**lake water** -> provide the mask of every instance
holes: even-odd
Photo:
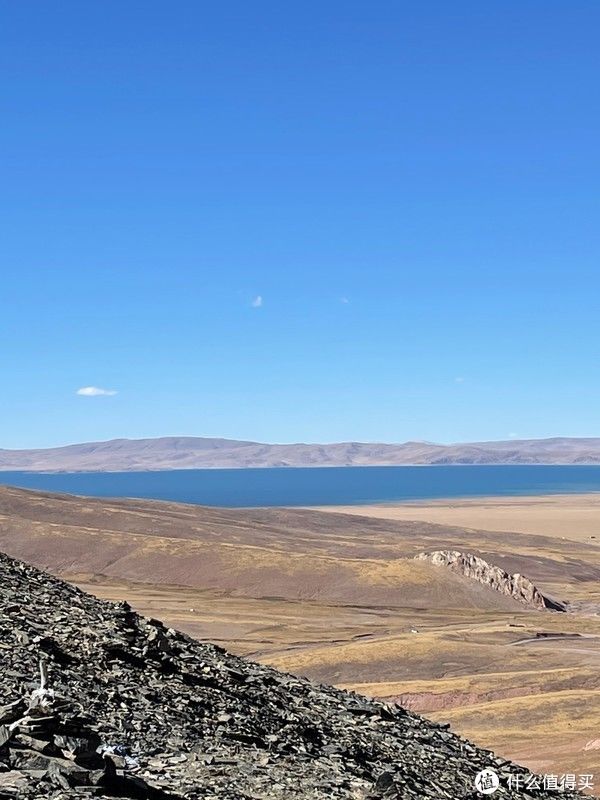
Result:
[[[529,465],[479,466],[430,466],[307,468],[221,469],[96,473],[48,473],[0,472],[0,483],[28,488],[102,497],[137,497],[227,507],[273,506],[288,505],[344,505],[411,500],[487,496],[596,492],[600,492],[600,466],[561,466]]]

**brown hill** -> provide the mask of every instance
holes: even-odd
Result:
[[[61,575],[100,575],[113,579],[217,591],[234,596],[351,604],[378,604],[423,608],[469,608],[520,611],[520,604],[462,576],[438,570],[432,564],[410,560],[429,539],[439,541],[445,530],[439,526],[407,523],[367,525],[351,517],[306,510],[261,509],[220,509],[150,501],[93,499],[0,487],[0,550]]]
[[[389,699],[399,698],[413,709],[426,711],[507,756],[546,773],[600,773],[599,749],[595,749],[600,701],[600,624],[596,611],[600,606],[600,550],[594,541],[577,541],[539,534],[500,532],[407,520],[401,521],[303,509],[217,509],[148,501],[92,499],[0,488],[0,550],[36,563],[107,599],[128,599],[137,609],[201,640],[218,642],[234,652],[299,675]],[[544,594],[571,601],[567,614],[536,610],[442,567],[412,560],[418,553],[447,550],[470,553],[507,572],[527,575]]]
[[[424,442],[409,442],[397,444],[348,442],[325,444],[269,444],[213,438],[187,437],[164,437],[138,440],[119,439],[103,442],[86,443],[46,449],[18,450],[0,449],[0,470],[45,471],[116,471],[295,466],[342,466],[446,464],[600,464],[600,438],[559,438],[536,440],[519,440],[443,445]]]

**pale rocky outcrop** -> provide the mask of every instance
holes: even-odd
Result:
[[[565,605],[546,596],[526,577],[518,573],[511,574],[499,567],[491,564],[479,557],[472,554],[449,550],[442,550],[428,553],[420,553],[415,559],[428,561],[437,566],[444,566],[459,574],[476,581],[500,593],[511,597],[528,606],[539,609],[548,609],[556,611],[566,611]]]

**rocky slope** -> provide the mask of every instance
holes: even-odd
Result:
[[[153,439],[119,439],[102,442],[84,443],[46,449],[14,450],[0,449],[0,470],[45,471],[117,471],[296,466],[331,466],[440,464],[600,464],[600,438],[555,438],[539,440],[518,440],[445,445],[427,442],[383,443],[348,442],[319,444],[270,444],[248,441],[195,437],[162,437]]]
[[[456,573],[464,576],[533,608],[560,611],[566,611],[566,605],[546,596],[526,577],[518,573],[511,574],[499,567],[488,563],[483,559],[472,554],[449,550],[429,552],[416,555],[416,560],[427,561],[437,566],[447,567]]]
[[[105,603],[32,567],[0,554],[0,699],[0,798],[71,800],[84,797],[159,800],[251,800],[419,798],[476,798],[473,782],[477,771],[490,766],[499,772],[503,786],[495,796],[506,798],[555,798],[553,791],[507,789],[509,776],[526,778],[528,772],[452,734],[445,726],[431,723],[398,707],[365,700],[359,696],[312,683],[233,657],[218,647],[201,644],[153,620],[139,617],[125,603]]]

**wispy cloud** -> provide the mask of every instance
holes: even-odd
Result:
[[[455,383],[457,383],[459,384],[464,382],[464,377],[460,376],[459,376],[455,378]]]
[[[251,305],[254,308],[259,308],[263,306],[263,299],[261,295],[258,295],[253,298]]]
[[[339,301],[343,304],[347,304],[350,302],[348,298],[346,296],[342,296]]]
[[[515,432],[510,432],[508,435],[510,439],[518,438],[518,434]]]
[[[117,390],[108,389],[92,386],[80,387],[76,392],[77,395],[89,397],[106,396],[113,396],[117,394]]]

